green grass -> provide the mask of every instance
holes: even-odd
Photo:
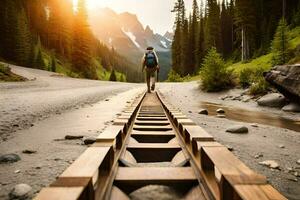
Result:
[[[7,66],[9,65],[3,65],[5,64],[0,63],[0,82],[15,82],[24,81],[27,79],[23,77],[15,74],[11,72],[11,69]]]

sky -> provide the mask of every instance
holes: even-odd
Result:
[[[129,12],[137,15],[139,19],[144,26],[148,25],[155,31],[153,32],[163,34],[167,31],[172,31],[174,22],[174,16],[171,12],[174,6],[175,0],[87,0],[88,9],[95,9],[99,8],[108,7],[112,9],[118,13],[125,12]],[[192,0],[185,0],[187,10],[190,10],[192,4]]]

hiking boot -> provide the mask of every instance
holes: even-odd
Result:
[[[155,89],[155,85],[152,85],[151,88],[152,91],[156,90]]]

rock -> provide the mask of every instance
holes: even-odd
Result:
[[[226,132],[235,133],[248,133],[248,128],[246,126],[240,125],[236,125],[232,126],[228,128],[227,128]]]
[[[253,123],[249,125],[253,127],[258,127],[258,125],[259,124]]]
[[[282,110],[288,112],[300,112],[300,105],[293,102],[283,107]]]
[[[300,159],[295,162],[300,165]]]
[[[96,138],[94,137],[88,137],[84,139],[84,143],[85,145],[89,145],[95,143],[96,142]]]
[[[37,152],[38,151],[33,150],[25,149],[27,150],[23,150],[22,153],[27,154],[33,154]]]
[[[258,154],[254,156],[257,160],[259,158],[262,157],[264,156],[262,154]]]
[[[226,116],[222,114],[219,114],[215,117],[222,118],[226,118]]]
[[[15,186],[9,194],[9,199],[21,199],[19,200],[27,199],[29,197],[32,190],[32,187],[26,184],[19,184]]]
[[[290,181],[297,182],[298,181],[297,178],[296,178],[292,175],[291,174],[287,174],[286,177],[286,179]]]
[[[262,97],[257,101],[258,105],[262,106],[273,107],[280,107],[280,108],[284,106],[285,105],[287,101],[285,97],[281,94],[277,93],[271,93],[269,94],[268,94]]]
[[[14,173],[17,173],[15,174],[22,172],[19,170],[15,170]]]
[[[265,161],[259,162],[260,165],[263,165],[268,167],[272,169],[280,169],[279,166],[279,165],[276,161],[272,160],[267,160]]]
[[[111,99],[105,99],[105,101],[109,101]]]
[[[300,177],[300,174],[298,172],[294,172],[293,175],[296,177]]]
[[[188,113],[192,113],[192,111],[188,111]]]
[[[277,88],[277,90],[283,94],[285,96],[291,101],[296,102],[300,102],[300,78],[299,80],[300,74],[300,64],[296,64],[294,65],[288,65],[276,66],[272,68],[269,72],[264,73],[264,76],[267,81]]]
[[[81,135],[66,135],[65,138],[67,140],[72,140],[81,139],[85,136]]]
[[[206,109],[202,109],[197,113],[199,114],[208,115],[208,111]]]
[[[11,163],[16,162],[20,160],[21,160],[20,156],[16,154],[4,154],[6,155],[1,155],[0,158],[0,163]]]
[[[231,146],[227,145],[226,146],[229,151],[233,151],[235,149]]]
[[[281,145],[280,143],[279,148],[285,148],[285,147],[282,143]]]
[[[216,110],[216,112],[222,114],[226,112],[221,108],[220,108]]]

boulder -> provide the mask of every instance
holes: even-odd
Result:
[[[65,138],[67,140],[72,140],[81,139],[85,136],[81,135],[66,135]]]
[[[288,65],[276,66],[272,68],[269,72],[265,72],[264,75],[265,79],[272,85],[280,92],[291,101],[296,102],[300,102],[300,78],[299,80],[300,74],[300,64],[296,64],[294,65]]]
[[[94,137],[88,137],[84,139],[84,143],[85,145],[89,145],[95,143],[96,142],[96,138]]]
[[[248,133],[248,128],[246,126],[240,125],[236,125],[232,126],[228,128],[227,128],[226,132],[235,133]]]
[[[9,199],[13,200],[14,199],[20,199],[18,200],[28,199],[29,196],[32,190],[32,187],[26,184],[19,184],[15,186],[9,194]]]
[[[269,94],[268,94],[262,97],[257,101],[258,105],[262,106],[275,107],[282,107],[286,104],[287,100],[286,99],[282,94],[278,93],[271,93]]]
[[[268,160],[264,161],[258,163],[261,165],[266,166],[272,169],[280,169],[280,167],[278,163],[276,161],[272,160]]]
[[[0,163],[11,163],[16,162],[20,160],[21,160],[20,156],[16,154],[4,154],[6,155],[1,155],[0,158]]]
[[[199,110],[198,114],[208,115],[208,111],[206,109],[203,109]]]
[[[282,110],[288,112],[300,112],[300,105],[296,103],[292,102],[291,103],[283,107]]]
[[[220,108],[216,110],[216,112],[222,114],[226,112],[221,108]]]

